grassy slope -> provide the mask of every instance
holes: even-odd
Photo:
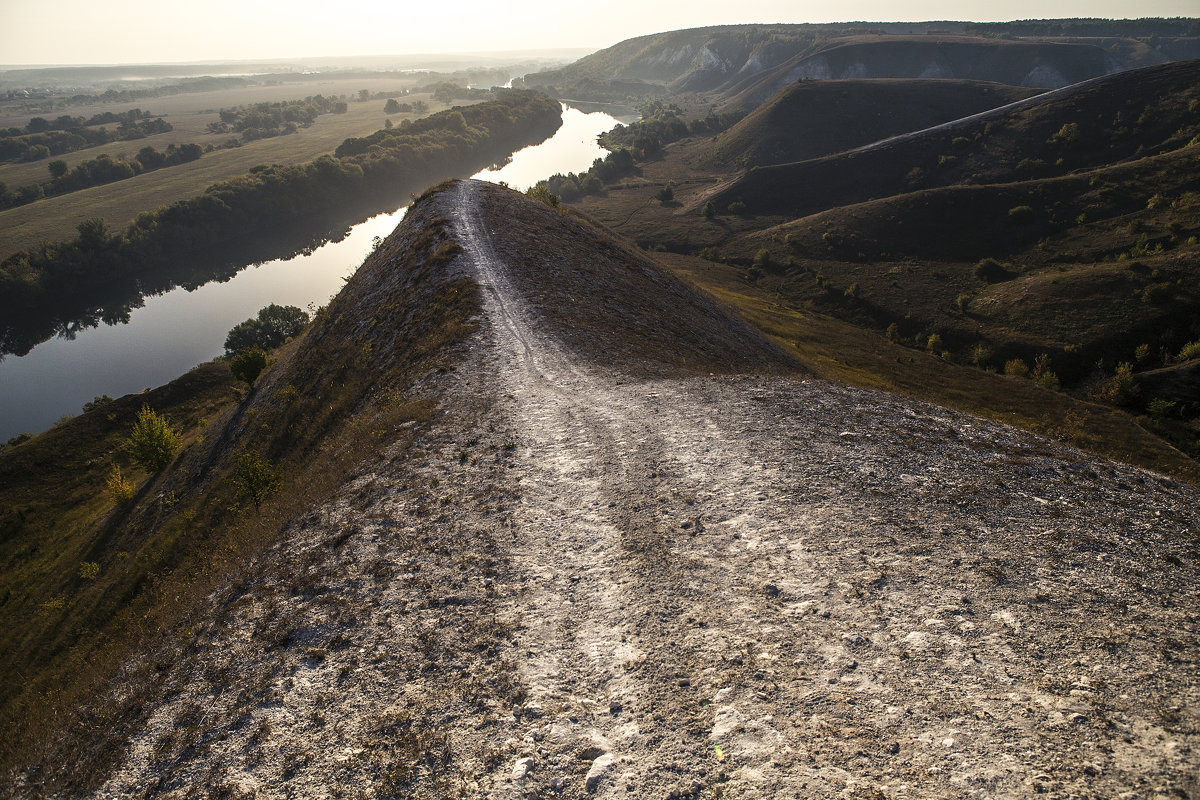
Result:
[[[766,333],[816,375],[826,380],[911,396],[1019,427],[1125,462],[1145,466],[1195,483],[1200,481],[1200,466],[1138,425],[1120,411],[1046,390],[1030,382],[951,364],[930,354],[889,342],[874,332],[809,309],[801,310],[781,302],[778,294],[745,280],[739,267],[676,254],[660,254],[657,260],[738,311],[749,322]]]
[[[869,387],[891,389],[1007,421],[1113,457],[1197,481],[1196,463],[1145,430],[1128,414],[891,344],[881,334],[891,320],[910,325],[910,343],[955,321],[975,338],[983,317],[958,313],[953,300],[964,291],[976,293],[981,312],[1007,291],[1015,293],[1002,303],[1012,318],[996,321],[996,331],[1020,343],[1033,327],[1070,319],[1061,311],[1076,314],[1068,341],[1079,348],[1081,335],[1101,336],[1079,321],[1084,313],[1110,324],[1144,319],[1149,311],[1177,320],[1189,291],[1187,266],[1197,260],[1185,240],[1194,225],[1187,201],[1155,210],[1147,209],[1144,193],[1174,187],[1168,177],[1193,174],[1177,167],[1194,163],[1190,149],[1117,165],[1077,196],[1092,214],[1110,207],[1111,220],[1070,226],[1038,248],[1039,235],[1026,242],[1030,253],[1048,262],[1029,284],[985,286],[971,274],[976,260],[990,251],[952,262],[906,257],[891,262],[877,250],[859,257],[857,249],[874,229],[878,248],[908,240],[897,231],[910,230],[913,242],[931,242],[948,235],[969,242],[982,235],[970,218],[980,210],[967,207],[967,219],[956,221],[946,214],[958,208],[953,202],[927,207],[904,196],[827,211],[842,227],[835,231],[836,254],[827,251],[825,216],[796,221],[780,215],[702,217],[697,210],[724,178],[721,173],[692,166],[705,143],[689,139],[668,148],[666,158],[642,165],[642,174],[581,205],[588,213],[642,244],[684,253],[712,252],[735,261],[737,267],[694,261],[669,263],[750,315],[751,321],[791,343],[802,342],[806,363],[821,375]],[[1098,293],[1103,270],[1135,281],[1139,290],[1152,281],[1184,279],[1179,295],[1163,307],[1150,307],[1132,295],[1133,285],[1119,285],[1120,295],[1102,294],[1089,304],[1073,303],[1071,293],[1083,287]],[[1172,221],[1182,224],[1175,249],[1142,261],[1144,269],[1101,260],[1129,248],[1142,231],[1163,239]],[[773,263],[755,283],[744,279],[752,255],[766,247]],[[1016,203],[1002,193],[1024,191],[1020,186],[1000,189],[999,235],[1013,237],[1006,210]],[[671,182],[677,202],[666,207],[653,200],[654,192]],[[841,292],[855,282],[861,283],[862,299],[844,298]],[[946,336],[953,346],[965,348],[974,341]],[[1050,180],[1089,183],[1087,175]],[[1113,302],[1129,313],[1112,318]],[[961,187],[946,192],[983,191],[980,187]],[[827,290],[816,286],[817,275],[831,284]],[[917,325],[926,314],[937,325]],[[803,238],[795,232],[809,223]],[[1131,202],[1142,210],[1124,209]],[[906,207],[907,217],[894,218]],[[789,257],[801,263],[788,267]]]
[[[292,135],[254,141],[233,149],[224,149],[205,154],[197,161],[145,173],[134,178],[42,200],[0,212],[0,257],[19,250],[35,248],[41,241],[59,241],[74,237],[78,223],[95,215],[104,218],[113,230],[122,230],[139,213],[202,193],[208,185],[245,174],[252,167],[265,163],[298,164],[331,152],[348,137],[364,136],[379,130],[387,117],[382,113],[383,100],[350,104],[348,114],[322,114],[312,126]],[[206,114],[193,113],[182,129],[130,142],[117,142],[63,156],[69,165],[104,152],[114,156],[123,152],[132,158],[140,147],[151,146],[163,151],[170,141],[220,145],[231,136],[193,133],[191,129],[217,119],[216,111]],[[427,95],[414,96],[427,102],[432,113],[448,107]],[[38,182],[47,178],[45,162],[34,165],[21,165],[22,170],[36,165]],[[0,167],[0,178],[12,188],[23,183],[11,177]],[[399,114],[391,116],[394,122],[423,115]],[[175,124],[177,118],[169,115],[168,120]]]
[[[200,368],[201,383],[125,398],[0,453],[0,508],[4,508],[0,594],[7,620],[0,663],[0,725],[6,730],[0,760],[5,769],[37,764],[45,771],[36,778],[72,785],[76,794],[101,765],[73,764],[64,731],[93,738],[97,731],[111,734],[110,757],[120,745],[119,723],[137,710],[139,695],[134,690],[123,707],[90,707],[88,703],[132,653],[162,646],[158,635],[173,628],[214,586],[227,580],[274,539],[287,521],[307,513],[337,489],[356,464],[411,441],[417,428],[437,415],[436,401],[413,388],[416,381],[449,364],[455,344],[468,335],[479,307],[478,288],[468,280],[447,278],[439,269],[456,250],[439,221],[419,207],[367,261],[304,335],[280,351],[252,394],[238,401],[223,364]],[[146,477],[132,506],[113,510],[101,487],[112,464],[127,462],[120,443],[134,412],[146,401],[186,429],[184,451],[158,475]],[[257,512],[242,509],[229,479],[238,451],[255,449],[281,468],[284,487]],[[77,576],[80,561],[97,562],[99,576],[90,582]],[[135,681],[154,672],[152,659],[123,679]]]
[[[731,128],[700,149],[696,162],[711,169],[729,171],[753,166],[800,161],[842,151],[905,132],[926,128],[1019,100],[1037,93],[1033,90],[985,82],[936,80],[850,80],[842,81],[799,81],[788,86]]]
[[[938,186],[999,183],[1068,175],[1089,168],[1098,168],[1134,157],[1173,150],[1188,143],[1200,123],[1200,61],[1188,61],[1119,73],[1065,97],[1046,95],[1023,106],[860,151],[852,151],[796,163],[764,167],[737,178],[712,195],[711,200],[721,208],[740,199],[754,213],[801,217],[834,207]],[[1070,135],[1059,134],[1065,124],[1077,126]]]

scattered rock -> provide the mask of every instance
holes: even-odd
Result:
[[[585,791],[589,793],[595,792],[600,782],[605,774],[612,765],[614,761],[613,756],[608,753],[604,753],[595,759],[585,778]]]
[[[523,757],[514,764],[511,775],[514,781],[519,781],[525,778],[532,769],[532,757]]]

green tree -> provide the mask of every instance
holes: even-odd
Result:
[[[674,192],[669,184],[661,189],[656,193],[655,197],[661,204],[665,205],[671,203],[674,198]]]
[[[48,169],[52,179],[59,179],[65,176],[69,172],[69,168],[65,160],[57,159],[48,163]]]
[[[231,372],[234,378],[247,383],[252,389],[257,378],[267,365],[267,357],[263,350],[256,348],[244,350],[234,357],[231,363]]]
[[[544,182],[535,185],[526,190],[525,194],[532,199],[541,202],[550,207],[557,208],[559,204],[559,197],[549,190]]]
[[[395,98],[389,98],[385,104],[384,110],[386,114],[395,114],[401,111],[400,105]]]
[[[127,441],[126,446],[134,462],[151,472],[156,472],[169,464],[178,448],[178,434],[169,424],[165,418],[147,406],[143,406]]]
[[[256,317],[248,319],[237,325],[228,333],[225,343],[226,354],[232,356],[249,349],[271,350],[281,345],[289,339],[299,334],[309,321],[308,313],[295,306],[282,306],[275,303],[260,309]]]
[[[239,452],[236,458],[235,468],[230,480],[235,486],[237,491],[237,499],[239,503],[251,502],[254,506],[256,513],[260,510],[261,503],[280,488],[282,484],[281,469],[256,451],[247,448]]]
[[[77,230],[79,234],[79,243],[82,248],[89,251],[100,251],[109,243],[111,238],[106,220],[99,217],[92,217],[85,220],[77,225]]]

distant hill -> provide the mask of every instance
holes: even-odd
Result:
[[[841,205],[938,186],[1008,182],[1057,176],[1182,147],[1200,130],[1200,107],[1193,103],[1200,98],[1200,61],[1187,61],[1123,72],[1076,89],[1031,98],[1018,107],[1003,108],[827,157],[757,169],[730,182],[710,197],[719,207],[740,200],[753,212],[798,217]]]
[[[1158,359],[1199,336],[1195,233],[1200,229],[1200,177],[1195,156],[1200,145],[1200,60],[1150,67],[1106,77],[1081,88],[1036,97],[1024,103],[831,156],[751,170],[712,194],[692,200],[691,209],[709,201],[719,210],[739,202],[763,223],[725,251],[746,258],[765,247],[784,274],[774,280],[787,296],[816,303],[867,326],[882,329],[893,323],[915,342],[938,332],[947,349],[969,363],[971,349],[981,344],[1005,358],[1050,353],[1064,381],[1087,381],[1099,362],[1133,361],[1141,344]],[[990,276],[976,271],[980,260],[996,261]],[[843,301],[840,292],[853,284],[855,290]]]
[[[905,24],[745,25],[693,28],[633,38],[597,52],[563,68],[524,76],[526,85],[564,98],[586,100],[630,100],[689,92],[718,92],[750,109],[797,78],[960,78],[1050,88],[1122,70],[1189,57],[1197,46],[1199,27],[1190,20],[1159,20],[1157,25],[1129,27],[1116,22],[1093,20],[1087,25],[1042,26],[1062,33],[1012,34],[1002,25],[986,29],[986,35],[970,35],[976,28],[969,23],[933,22]]]
[[[714,139],[697,161],[713,169],[730,169],[805,160],[842,151],[910,131],[919,130],[1001,106],[1037,94],[1036,90],[977,81],[923,80],[800,80],[789,85],[725,133]]]

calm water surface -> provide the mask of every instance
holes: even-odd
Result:
[[[117,397],[168,382],[196,365],[221,354],[228,330],[269,303],[302,306],[325,304],[338,290],[371,250],[374,237],[386,237],[403,217],[405,207],[355,225],[344,240],[327,244],[308,255],[248,267],[225,283],[210,283],[190,292],[182,288],[146,299],[142,308],[134,309],[127,324],[84,330],[72,340],[53,339],[41,344],[22,357],[7,356],[0,363],[0,443],[21,432],[40,432],[65,415],[77,414],[85,403],[102,394]],[[606,152],[596,144],[596,137],[621,121],[605,113],[585,113],[567,107],[562,126],[550,140],[515,153],[508,165],[478,173],[475,177],[523,189],[555,173],[585,170]]]

